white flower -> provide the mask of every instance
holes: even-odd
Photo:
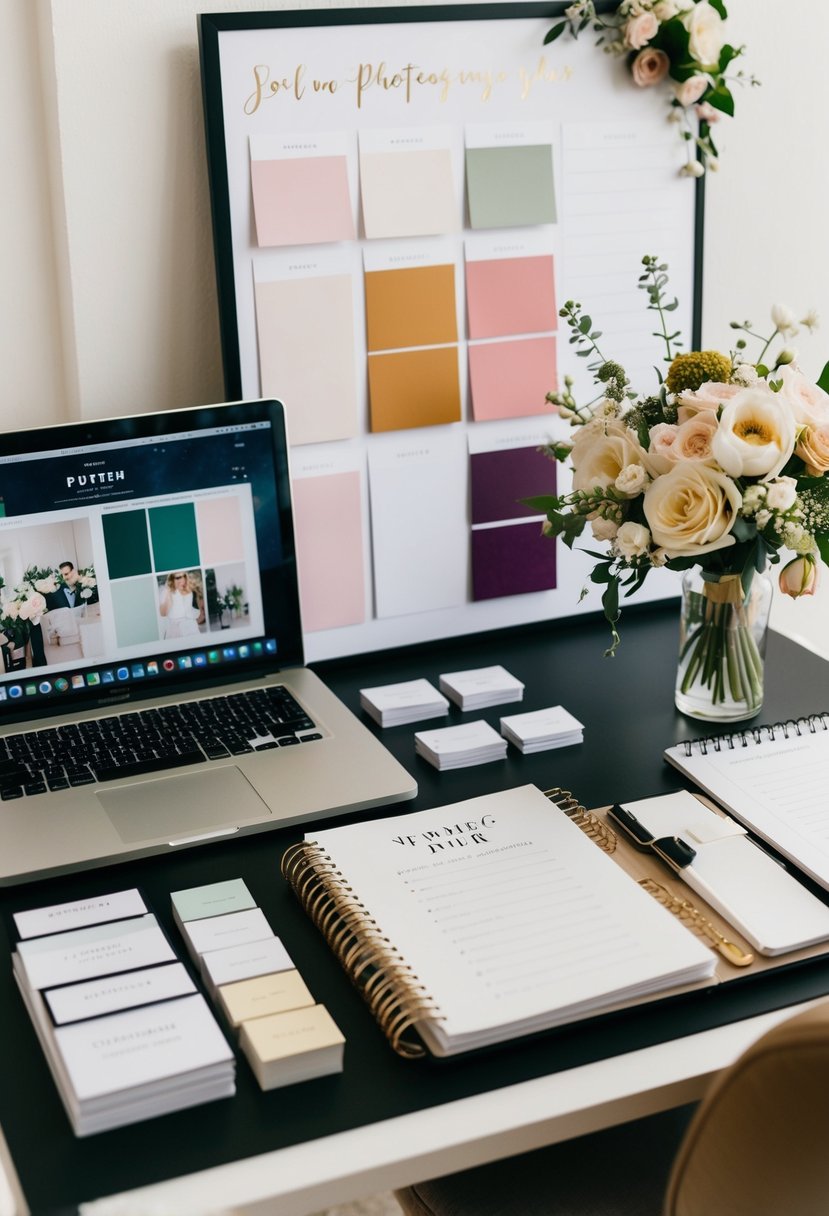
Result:
[[[732,382],[743,387],[751,387],[758,382],[758,374],[755,367],[750,364],[741,364],[734,368],[732,375]]]
[[[797,324],[795,316],[793,312],[788,306],[778,303],[773,306],[771,310],[771,317],[776,329],[782,333],[789,333],[793,334],[797,332]]]
[[[20,606],[18,600],[10,600],[3,603],[2,615],[7,619],[13,621],[18,619]]]
[[[664,566],[668,559],[668,555],[663,548],[659,548],[652,551],[650,555],[650,559],[651,565],[655,568],[660,568]]]
[[[712,442],[712,452],[722,469],[732,477],[757,476],[771,478],[778,474],[793,453],[795,440],[795,426],[793,417],[785,402],[766,387],[745,388],[727,403],[723,410],[717,431]]]
[[[801,319],[800,323],[812,333],[815,329],[819,327],[819,315],[816,309],[810,309],[807,313],[805,317]]]
[[[703,177],[705,171],[703,165],[697,160],[690,160],[684,164],[680,170],[680,175],[695,178]]]
[[[768,483],[766,493],[766,503],[770,509],[779,512],[784,512],[790,509],[795,503],[797,497],[796,480],[790,477],[782,477]]]
[[[648,481],[647,472],[641,464],[630,464],[624,467],[614,482],[615,489],[621,494],[627,497],[634,497],[640,493]]]
[[[756,483],[749,486],[745,491],[743,498],[743,510],[745,514],[751,514],[755,512],[765,503],[767,492],[767,487],[761,483]]]
[[[696,390],[688,390],[677,395],[676,402],[678,409],[678,421],[680,425],[693,415],[702,411],[712,411],[716,414],[720,407],[741,391],[739,385],[710,381],[706,381]]]
[[[20,619],[25,620],[31,620],[34,624],[38,623],[41,617],[46,610],[46,601],[43,595],[35,591],[20,603],[18,614]]]
[[[695,61],[704,66],[718,66],[720,53],[724,44],[725,38],[722,17],[712,5],[704,1],[694,4],[690,11],[684,15],[683,22],[689,34],[689,53]]]
[[[592,407],[593,418],[606,419],[618,417],[620,410],[619,403],[611,398],[605,397],[598,403]]]
[[[614,542],[614,547],[626,561],[630,561],[647,553],[650,547],[651,534],[644,525],[631,521],[627,521],[620,526]]]
[[[594,539],[600,542],[611,540],[615,537],[620,527],[614,521],[600,517],[591,520],[591,528]]]
[[[699,462],[674,464],[669,472],[653,481],[644,494],[643,507],[655,546],[664,548],[668,558],[689,556],[696,557],[733,545],[735,541],[731,531],[742,503],[741,495],[734,482],[721,471]]]
[[[57,584],[54,575],[51,575],[46,578],[34,581],[34,586],[37,591],[46,594],[54,593],[57,589]]]
[[[655,36],[659,28],[659,22],[652,12],[642,12],[632,17],[626,24],[624,31],[624,42],[627,49],[639,50],[643,47]]]
[[[664,22],[673,18],[680,10],[676,0],[657,0],[653,9],[654,14],[660,22]]]
[[[90,599],[93,593],[91,589],[85,586],[80,593],[80,597],[83,599]]]

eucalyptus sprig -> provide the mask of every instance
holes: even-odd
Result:
[[[642,260],[642,264],[645,269],[638,281],[639,288],[647,292],[649,300],[647,309],[658,312],[661,330],[652,334],[664,342],[666,349],[665,362],[672,363],[675,352],[671,347],[681,347],[680,330],[669,333],[666,314],[678,309],[678,298],[666,299],[663,292],[668,282],[668,264],[660,262],[655,256],[645,255]]]

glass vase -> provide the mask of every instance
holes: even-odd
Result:
[[[763,704],[765,646],[772,595],[772,584],[767,572],[755,573],[746,591],[739,574],[712,576],[695,567],[683,575],[678,669],[674,702],[681,712],[694,718],[726,722],[751,718],[759,712]]]

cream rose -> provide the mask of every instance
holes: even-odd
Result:
[[[675,17],[679,11],[679,6],[676,0],[657,0],[653,9],[654,14],[661,23]]]
[[[677,395],[676,399],[678,418],[680,425],[701,411],[716,411],[728,401],[742,391],[743,386],[712,381],[702,383],[699,389],[686,391]]]
[[[46,601],[43,595],[35,591],[20,603],[19,608],[19,618],[25,620],[31,620],[36,624],[40,618],[46,610]]]
[[[644,464],[644,453],[633,431],[623,423],[616,420],[600,421],[596,420],[581,428],[574,441],[570,456],[574,471],[573,490],[592,490],[596,487],[607,488],[614,485],[622,470],[633,464]]]
[[[778,395],[790,406],[796,422],[802,426],[821,426],[829,423],[829,394],[812,382],[801,372],[790,365],[780,368],[774,375],[783,382]]]
[[[706,411],[698,414],[685,421],[678,427],[672,450],[674,460],[687,460],[704,461],[712,459],[712,441],[718,425],[716,417],[712,412]]]
[[[644,525],[631,521],[627,521],[620,526],[614,542],[614,547],[626,561],[630,561],[647,553],[650,547],[651,536],[649,531]]]
[[[614,521],[600,517],[592,520],[590,524],[593,536],[596,541],[602,542],[612,540],[617,534],[619,527]]]
[[[818,477],[829,470],[829,424],[817,427],[807,427],[800,435],[794,452],[805,462],[807,474]]]
[[[651,87],[663,81],[667,75],[670,67],[670,61],[668,56],[664,51],[650,47],[646,47],[637,54],[631,66],[631,71],[634,83],[640,87]]]
[[[668,558],[699,556],[733,545],[735,541],[731,531],[742,501],[740,493],[733,481],[723,473],[703,463],[693,462],[677,464],[666,474],[651,483],[644,495],[643,506],[654,544],[664,549]]]
[[[13,621],[19,618],[19,603],[15,600],[5,602],[2,606],[2,616]]]
[[[621,494],[627,497],[635,497],[643,490],[648,480],[648,476],[644,466],[637,464],[632,464],[627,466],[621,471],[614,484],[616,490]]]
[[[659,21],[653,13],[645,11],[633,16],[626,24],[624,30],[624,46],[630,50],[640,50],[655,36],[659,28]]]
[[[681,106],[686,108],[698,102],[709,86],[709,77],[702,75],[695,75],[674,86],[675,97]]]
[[[690,11],[683,16],[683,22],[689,34],[689,53],[695,61],[704,66],[713,66],[718,65],[720,53],[725,42],[724,24],[720,15],[712,5],[704,1],[694,4]]]
[[[732,477],[755,476],[771,478],[778,474],[794,451],[795,425],[791,412],[785,402],[767,387],[759,386],[741,390],[723,409],[718,428],[712,442],[712,454],[723,470]]]

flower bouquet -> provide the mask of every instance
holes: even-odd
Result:
[[[608,54],[625,58],[634,84],[641,88],[669,84],[670,117],[677,122],[688,149],[688,158],[681,172],[689,176],[701,176],[706,163],[711,169],[717,168],[717,151],[710,128],[723,115],[734,116],[734,101],[730,83],[758,85],[758,81],[740,71],[730,73],[731,66],[745,48],[728,43],[725,31],[727,11],[723,0],[621,0],[607,11],[597,12],[595,0],[574,0],[564,11],[564,18],[549,30],[544,40],[547,45],[567,31],[576,38],[586,29],[597,35],[596,42]]]
[[[608,544],[606,552],[586,550],[595,561],[589,578],[604,588],[602,604],[613,635],[608,655],[617,648],[620,593],[633,594],[655,567],[684,571],[684,604],[676,701],[682,712],[713,719],[750,717],[761,708],[763,691],[763,648],[771,590],[765,572],[787,549],[792,555],[779,576],[780,590],[793,597],[814,593],[820,561],[829,564],[829,393],[829,364],[816,385],[804,375],[787,343],[798,327],[794,314],[779,305],[772,310],[773,331],[768,338],[755,333],[751,322],[731,322],[739,335],[729,353],[709,350],[675,354],[678,334],[669,332],[668,318],[678,303],[667,296],[667,265],[645,256],[639,286],[647,292],[647,307],[658,314],[668,367],[650,395],[633,393],[622,365],[605,358],[591,317],[570,300],[561,311],[577,355],[588,360],[598,393],[588,404],[577,404],[570,376],[563,391],[547,395],[576,433],[572,441],[550,444],[545,454],[572,465],[572,490],[558,497],[544,496],[527,501],[548,516],[543,531],[571,547],[588,526],[595,540]],[[746,354],[750,340],[759,343],[754,362]],[[816,317],[809,313],[799,324],[814,329]]]

